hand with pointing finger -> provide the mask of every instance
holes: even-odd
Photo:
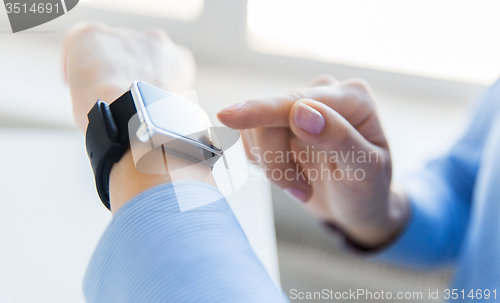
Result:
[[[402,230],[409,218],[409,204],[403,194],[391,188],[392,165],[388,144],[376,112],[373,94],[364,80],[350,80],[338,83],[333,77],[324,76],[315,80],[311,86],[288,93],[250,100],[228,107],[218,113],[218,118],[224,125],[241,131],[247,157],[254,163],[262,167],[271,181],[297,200],[304,202],[304,206],[319,218],[342,228],[350,238],[365,247],[377,247],[386,243]]]

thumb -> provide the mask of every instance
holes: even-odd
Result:
[[[373,144],[367,140],[342,116],[337,112],[323,103],[310,99],[301,99],[294,103],[290,112],[289,121],[290,127],[292,131],[298,138],[306,143],[315,147],[316,151],[322,151],[322,157],[328,157],[331,163],[335,162],[337,166],[342,167],[348,166],[361,168],[375,162],[380,162],[387,152],[383,149]]]

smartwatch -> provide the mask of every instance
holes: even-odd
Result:
[[[131,142],[138,142],[146,145],[151,149],[159,149],[196,162],[205,162],[212,168],[223,152],[212,130],[208,117],[202,108],[190,101],[179,96],[140,81],[134,81],[128,91],[110,104],[101,100],[97,101],[88,114],[88,126],[86,132],[86,147],[93,171],[98,194],[104,206],[110,210],[109,193],[109,177],[112,165],[120,160],[125,153],[131,146]]]

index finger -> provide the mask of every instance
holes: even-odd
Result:
[[[339,113],[355,127],[365,117],[368,112],[373,110],[370,91],[365,83],[355,80],[344,82],[336,86],[332,86],[310,87],[298,90],[285,94],[276,95],[250,100],[230,106],[220,111],[217,115],[218,120],[228,127],[241,130],[266,126],[269,127],[289,127],[289,115],[294,103],[302,99],[312,99],[321,102],[330,107]]]
[[[295,101],[304,97],[292,94],[284,94],[282,95],[276,95],[244,101],[244,102],[235,104],[224,109],[217,113],[217,117],[221,123],[231,128],[241,130],[255,128],[263,126],[282,127],[288,126],[288,119],[289,113]]]

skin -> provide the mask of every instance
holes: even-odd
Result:
[[[254,99],[228,107],[218,113],[218,118],[224,125],[241,131],[247,156],[251,161],[265,169],[268,177],[278,187],[288,190],[296,200],[303,202],[304,207],[317,217],[341,227],[352,240],[363,246],[376,248],[388,243],[398,235],[408,221],[410,209],[409,204],[404,194],[391,185],[392,165],[389,147],[376,111],[373,92],[365,81],[356,79],[340,82],[330,76],[321,76],[308,87],[283,94]],[[353,152],[373,155],[371,163],[349,159],[332,163],[325,155],[319,159],[292,157],[288,163],[272,155],[285,154],[292,150],[295,156],[307,152],[311,155],[318,151],[344,153]],[[325,177],[317,178],[311,173],[315,170],[319,172],[326,168],[332,174],[337,169],[343,170],[345,178],[336,174],[337,180]],[[312,130],[297,123],[299,117],[313,117],[307,123],[316,122],[316,127]],[[280,178],[281,174],[272,172],[281,171],[284,175],[288,170],[290,176],[305,169],[305,178]],[[359,169],[365,173],[365,177],[356,179],[352,177],[352,172]],[[350,168],[350,179],[346,174]]]
[[[288,93],[250,100],[218,112],[218,119],[229,127],[241,130],[246,152],[249,159],[263,168],[282,171],[302,169],[318,169],[321,164],[333,171],[338,168],[363,169],[366,177],[361,181],[343,179],[339,181],[322,179],[313,180],[312,176],[305,174],[306,180],[300,179],[289,180],[272,178],[272,174],[267,175],[276,185],[295,194],[295,198],[304,202],[305,207],[320,219],[333,222],[342,227],[352,239],[367,247],[377,247],[386,244],[402,230],[408,221],[410,209],[406,196],[391,185],[392,164],[388,144],[376,113],[373,94],[366,82],[359,80],[339,82],[329,75],[317,79],[308,87]],[[76,26],[69,30],[64,40],[64,75],[71,91],[75,122],[80,131],[85,132],[87,125],[87,114],[98,98],[110,103],[127,90],[134,80],[141,80],[174,93],[189,89],[194,81],[195,65],[192,55],[188,50],[172,42],[164,31],[157,29],[138,31],[122,28],[112,28],[100,23],[85,23]],[[215,184],[209,168],[203,165],[188,165],[187,160],[167,154],[167,171],[183,166],[182,174],[176,174],[175,180],[169,174],[161,175],[142,174],[136,170],[129,150],[113,167],[110,176],[110,200],[113,213],[117,212],[127,201],[144,190],[160,184],[180,180],[195,180]],[[287,163],[257,161],[266,152],[293,151],[297,154],[314,146],[316,151],[358,151],[375,153],[379,161],[367,163],[347,162],[312,162],[294,158]],[[323,124],[312,132],[297,123],[297,116],[313,118]]]
[[[98,99],[111,103],[126,91],[134,80],[140,80],[172,92],[181,92],[190,88],[194,82],[195,72],[195,62],[189,50],[172,42],[164,31],[154,28],[143,31],[137,31],[124,28],[112,28],[100,23],[82,23],[69,30],[64,38],[63,51],[63,74],[70,88],[75,122],[79,130],[85,134],[88,122],[87,114]],[[215,185],[210,169],[207,165],[190,163],[185,159],[166,153],[167,172],[181,167],[185,169],[175,171],[175,180],[169,173],[162,175],[144,174],[136,171],[130,149],[112,168],[109,185],[111,209],[114,215],[125,203],[138,194],[156,185],[181,180],[195,180]]]

